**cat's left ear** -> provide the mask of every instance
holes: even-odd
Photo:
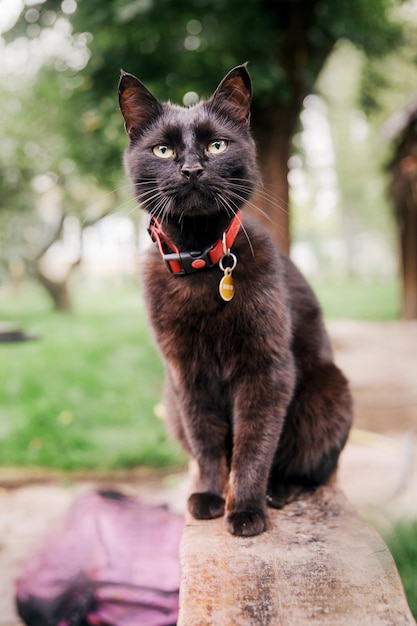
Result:
[[[122,71],[118,89],[119,99],[119,105],[125,121],[125,129],[131,140],[140,135],[147,126],[162,113],[162,106],[158,100],[154,97],[141,81],[132,75]]]
[[[251,80],[245,64],[236,67],[229,72],[221,82],[213,95],[209,100],[209,104],[215,108],[222,110],[234,119],[246,125],[249,125],[250,119],[250,108],[252,97],[252,89]]]

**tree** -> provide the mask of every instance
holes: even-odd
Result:
[[[375,59],[367,64],[363,82],[363,104],[368,116],[379,129],[379,138],[383,143],[387,153],[385,157],[385,169],[389,174],[387,194],[394,210],[393,212],[397,227],[397,244],[399,255],[402,290],[402,314],[404,319],[417,319],[417,135],[416,131],[417,111],[417,95],[415,89],[417,78],[416,52],[417,38],[417,18],[410,3],[404,3],[403,11],[408,24],[402,46],[391,51],[383,60]]]
[[[287,164],[291,149],[291,140],[304,99],[313,89],[318,74],[335,42],[345,36],[370,55],[379,55],[399,40],[400,28],[389,18],[396,0],[244,0],[119,0],[81,0],[77,6],[73,0],[47,0],[36,8],[39,27],[64,10],[75,32],[89,38],[90,60],[71,89],[71,97],[62,102],[64,124],[61,131],[70,137],[71,156],[83,171],[94,174],[101,184],[110,184],[119,165],[122,139],[120,116],[115,107],[116,84],[120,68],[138,75],[157,96],[182,102],[186,93],[186,100],[211,93],[223,75],[233,66],[248,60],[254,81],[253,125],[259,148],[259,156],[264,184],[254,202],[263,213],[276,240],[285,251],[289,248]],[[27,26],[22,18],[11,34],[22,34]]]
[[[61,127],[65,125],[65,118],[62,114],[60,100],[55,97],[58,87],[61,94],[65,92],[65,85],[72,77],[58,75],[58,81],[46,67],[35,81],[27,81],[15,76],[0,85],[0,95],[7,119],[1,119],[3,142],[0,157],[0,272],[8,275],[16,288],[26,272],[35,277],[47,291],[57,311],[70,311],[72,307],[68,280],[80,261],[79,252],[74,250],[71,257],[63,258],[52,266],[47,260],[50,249],[60,241],[68,215],[79,217],[81,229],[88,227],[109,213],[116,201],[117,193],[100,193],[96,179],[81,174],[75,162],[69,158],[71,137],[69,133],[61,133]]]
[[[389,189],[394,205],[398,229],[402,277],[403,299],[403,318],[408,319],[417,319],[417,247],[416,243],[417,229],[417,135],[416,127],[417,117],[417,96],[415,96],[388,121],[384,129],[386,137],[392,140],[395,146],[393,157],[389,166],[391,177]]]

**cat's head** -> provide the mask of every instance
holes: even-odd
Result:
[[[188,108],[158,101],[137,77],[123,72],[119,84],[119,101],[130,142],[125,154],[125,167],[137,198],[143,208],[161,220],[180,220],[185,217],[209,215],[222,213],[232,217],[251,195],[257,183],[258,175],[254,143],[249,129],[251,94],[251,82],[246,67],[242,65],[231,70],[221,82],[211,98]]]

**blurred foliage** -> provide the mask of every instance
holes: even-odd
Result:
[[[401,578],[410,608],[415,619],[417,619],[417,570],[416,566],[417,562],[417,519],[405,519],[404,521],[395,523],[386,534],[385,539],[393,556]]]
[[[311,111],[320,113],[322,137],[317,123],[314,139],[318,153],[320,143],[329,137],[331,142],[327,154],[327,162],[310,163],[308,153],[301,144],[303,137],[299,132],[295,137],[297,159],[293,160],[305,177],[297,187],[293,186],[292,222],[299,239],[310,243],[318,257],[323,256],[326,245],[338,241],[336,258],[339,274],[361,276],[368,275],[395,276],[398,254],[398,232],[390,200],[387,194],[386,164],[391,159],[392,148],[383,135],[384,125],[393,113],[405,104],[415,92],[417,84],[417,6],[415,2],[405,2],[395,10],[396,19],[404,21],[403,38],[381,57],[370,57],[346,39],[339,39],[328,57],[316,82],[316,92],[321,98],[307,98],[306,109],[301,116],[302,132],[307,133],[303,115]],[[325,258],[319,269],[329,276],[329,259]]]
[[[112,187],[115,173],[120,166],[120,154],[125,142],[116,103],[117,80],[121,68],[136,74],[160,97],[181,102],[185,93],[192,91],[206,97],[231,67],[248,60],[255,85],[255,110],[259,114],[273,102],[282,102],[299,110],[304,97],[313,90],[315,81],[325,59],[337,40],[344,37],[351,40],[368,54],[379,56],[400,41],[402,32],[398,23],[391,19],[396,0],[247,0],[243,3],[239,0],[134,0],[80,0],[75,11],[68,14],[68,3],[47,0],[24,11],[14,28],[4,36],[9,41],[34,32],[37,37],[55,21],[63,17],[71,21],[73,38],[78,37],[78,46],[88,45],[89,61],[80,72],[51,57],[37,76],[36,102],[45,104],[43,121],[48,127],[48,133],[58,130],[65,139],[66,155],[74,161],[82,172],[94,174],[101,185]],[[32,125],[35,134],[43,130]],[[58,153],[60,147],[50,141]]]
[[[326,319],[353,319],[386,321],[399,318],[399,287],[395,280],[388,281],[366,280],[361,281],[356,279],[340,280],[334,281],[313,281],[314,290],[322,308]]]
[[[417,8],[414,1],[406,1],[401,4],[396,13],[405,26],[401,40],[395,45],[388,49],[382,58],[377,56],[369,58],[363,66],[359,104],[368,115],[375,118],[377,123],[382,124],[385,120],[388,111],[392,113],[396,109],[404,105],[404,99],[416,90],[417,84]]]
[[[388,146],[382,144],[380,137],[380,124],[376,124],[366,115],[361,107],[361,98],[363,94],[362,78],[368,67],[374,63],[349,42],[343,41],[338,44],[327,62],[326,67],[318,82],[318,89],[327,102],[327,117],[330,126],[338,184],[340,212],[340,227],[343,231],[343,239],[347,247],[347,258],[351,273],[355,266],[357,254],[354,243],[362,234],[371,232],[382,234],[392,250],[395,230],[393,220],[385,190],[385,181],[382,174]],[[339,71],[345,67],[343,74]]]
[[[130,195],[121,168],[122,154],[127,142],[117,104],[117,85],[120,68],[138,75],[158,97],[182,103],[185,99],[210,95],[223,75],[234,65],[247,61],[254,81],[253,118],[255,133],[261,121],[272,117],[266,113],[286,108],[296,120],[305,96],[314,91],[318,75],[336,42],[349,39],[367,60],[363,67],[384,68],[378,60],[392,50],[403,50],[410,37],[400,10],[403,4],[400,0],[289,0],[230,0],[92,0],[46,0],[37,4],[32,0],[25,6],[22,0],[22,12],[15,25],[1,37],[0,95],[6,114],[0,122],[4,138],[0,152],[0,209],[2,214],[1,257],[32,249],[36,230],[40,248],[63,214],[78,214],[82,221],[95,219],[110,211],[121,211]],[[288,150],[273,145],[278,158],[274,166],[285,172]],[[21,63],[7,62],[7,51],[10,47]],[[5,243],[5,233],[14,233],[14,238]],[[259,134],[258,144],[265,140],[265,134]],[[387,82],[392,83],[393,76],[384,75]],[[260,155],[268,152],[259,144]],[[342,83],[345,70],[339,70]],[[373,91],[372,80],[367,91]]]

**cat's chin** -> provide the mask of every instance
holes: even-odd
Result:
[[[170,213],[172,216],[193,217],[215,215],[219,215],[219,204],[215,193],[211,192],[210,189],[194,186],[179,189],[175,196],[171,196],[170,207]]]
[[[182,220],[184,218],[193,218],[214,216],[214,215],[218,216],[221,212],[215,202],[207,198],[203,199],[197,196],[193,197],[191,193],[186,203],[179,203],[170,211],[171,217],[177,217]]]

